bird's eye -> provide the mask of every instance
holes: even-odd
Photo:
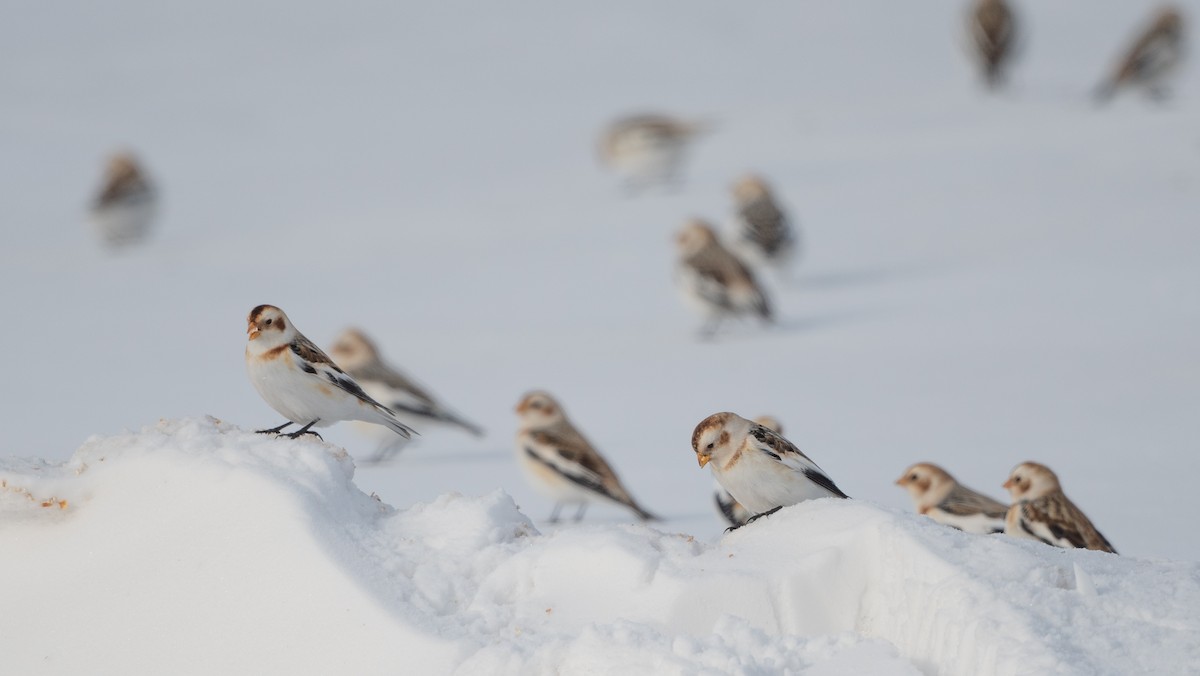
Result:
[[[918,478],[917,474],[913,473],[914,474],[910,474],[909,479],[913,481],[916,481]]]
[[[707,444],[706,449],[711,451],[714,447],[714,443],[711,442]]]
[[[265,323],[267,326],[271,325],[273,320],[269,318],[268,318]]]
[[[1021,482],[1022,478],[1018,475],[1013,478],[1014,482],[1019,483]]]

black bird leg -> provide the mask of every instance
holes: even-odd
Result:
[[[291,421],[287,421],[284,423],[274,428],[259,430],[256,431],[256,433],[261,434],[277,434],[283,429],[293,424]]]
[[[559,519],[560,512],[562,507],[562,502],[556,502],[553,510],[549,518],[549,523],[557,523]]]
[[[295,439],[303,435],[312,435],[323,441],[323,439],[316,431],[310,431],[310,428],[320,420],[315,418],[314,420],[303,426],[302,428],[295,432],[284,435],[292,439]]]
[[[574,521],[577,522],[581,521],[588,507],[588,503],[584,502],[585,503],[581,503],[574,518]]]

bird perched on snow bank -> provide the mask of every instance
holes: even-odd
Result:
[[[1012,10],[1004,0],[981,0],[973,6],[968,19],[968,30],[982,68],[985,81],[989,87],[994,88],[1002,84],[1004,79],[1004,68],[1013,50],[1015,31],[1015,22]]]
[[[776,202],[766,181],[760,176],[750,174],[743,177],[733,185],[732,190],[736,203],[736,219],[737,229],[733,245],[746,260],[762,263],[780,269],[785,268],[793,259],[798,248],[797,237],[789,219]]]
[[[1183,58],[1184,27],[1182,17],[1178,10],[1172,7],[1167,7],[1160,10],[1151,26],[1144,31],[1123,57],[1111,77],[1099,86],[1096,92],[1097,101],[1109,100],[1122,86],[1142,86],[1154,99],[1166,96],[1165,82],[1168,76],[1177,69]]]
[[[714,499],[718,509],[731,526],[736,527],[743,525],[754,515],[730,495],[720,483],[714,479]],[[782,426],[777,419],[771,416],[759,416],[752,421],[782,436],[783,432]]]
[[[705,323],[701,330],[701,337],[713,336],[724,316],[754,315],[767,322],[772,320],[771,308],[764,292],[749,269],[732,253],[721,244],[711,226],[699,219],[693,219],[686,224],[677,236],[679,259],[677,266],[677,279],[686,300],[706,317]]]
[[[1009,490],[1014,502],[1007,511],[1004,534],[1019,538],[1034,539],[1050,545],[1066,548],[1083,548],[1114,553],[1115,549],[1093,525],[1083,512],[1071,502],[1063,492],[1057,477],[1049,468],[1035,462],[1025,462],[1015,467],[1003,487]]]
[[[599,139],[599,154],[603,163],[624,177],[627,188],[636,190],[655,185],[668,185],[679,182],[681,169],[686,157],[688,146],[700,134],[707,130],[708,124],[684,121],[660,114],[638,114],[618,119],[606,128]]]
[[[352,328],[344,331],[329,350],[336,363],[372,397],[386,405],[400,421],[418,430],[422,430],[429,426],[443,426],[461,429],[477,437],[483,436],[484,429],[464,418],[440,402],[426,389],[403,373],[382,360],[375,344],[361,331]],[[381,462],[400,450],[400,443],[406,438],[387,434],[372,461]],[[379,430],[374,426],[370,426],[372,430]]]
[[[1003,532],[1008,506],[958,483],[953,476],[937,465],[930,463],[918,463],[909,467],[895,483],[906,489],[914,501],[917,511],[940,523],[971,533],[986,534]]]
[[[630,508],[641,520],[653,520],[657,518],[639,505],[622,485],[614,471],[568,419],[561,405],[545,392],[536,391],[525,395],[516,408],[521,424],[515,440],[518,462],[533,486],[556,503],[549,521],[556,522],[563,504],[578,504],[575,520],[581,519],[588,505],[593,502],[611,502]]]
[[[692,435],[692,446],[701,468],[711,463],[713,476],[734,498],[754,514],[747,523],[799,502],[826,497],[848,498],[826,473],[789,441],[764,426],[729,412],[712,414],[698,424]]]
[[[324,427],[343,420],[358,420],[385,426],[403,437],[408,437],[413,431],[398,420],[392,411],[373,399],[350,377],[314,344],[300,333],[281,309],[270,305],[259,305],[250,312],[247,326],[248,340],[245,355],[249,378],[261,397],[274,409],[290,421],[275,428],[259,431],[263,433],[277,433],[293,423],[302,425],[301,429],[286,436],[294,438],[306,433],[313,427]]]
[[[91,206],[91,220],[106,244],[115,247],[135,243],[144,239],[156,215],[158,203],[157,193],[134,157],[127,152],[114,154],[109,160],[101,189]]]

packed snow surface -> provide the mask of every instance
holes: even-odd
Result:
[[[668,529],[612,524],[538,529],[501,490],[473,498],[454,494],[399,510],[355,487],[353,462],[343,449],[315,440],[290,440],[254,434],[211,418],[164,421],[139,433],[91,439],[64,464],[6,461],[0,466],[0,580],[0,635],[10,673],[548,673],[1081,674],[1186,673],[1200,667],[1200,564],[1145,560],[957,532],[913,515],[858,501],[820,500],[790,508],[709,543]]]

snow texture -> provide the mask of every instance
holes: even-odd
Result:
[[[91,439],[63,465],[7,460],[0,467],[0,547],[11,554],[0,560],[0,634],[7,643],[5,665],[15,673],[357,673],[972,674],[1075,674],[1188,673],[1200,666],[1200,564],[1145,560],[958,532],[920,517],[857,501],[819,500],[789,508],[711,543],[642,526],[607,524],[540,532],[503,491],[472,498],[451,494],[400,511],[356,488],[353,462],[343,449],[314,440],[291,440],[250,433],[211,418],[161,422],[138,433]]]

